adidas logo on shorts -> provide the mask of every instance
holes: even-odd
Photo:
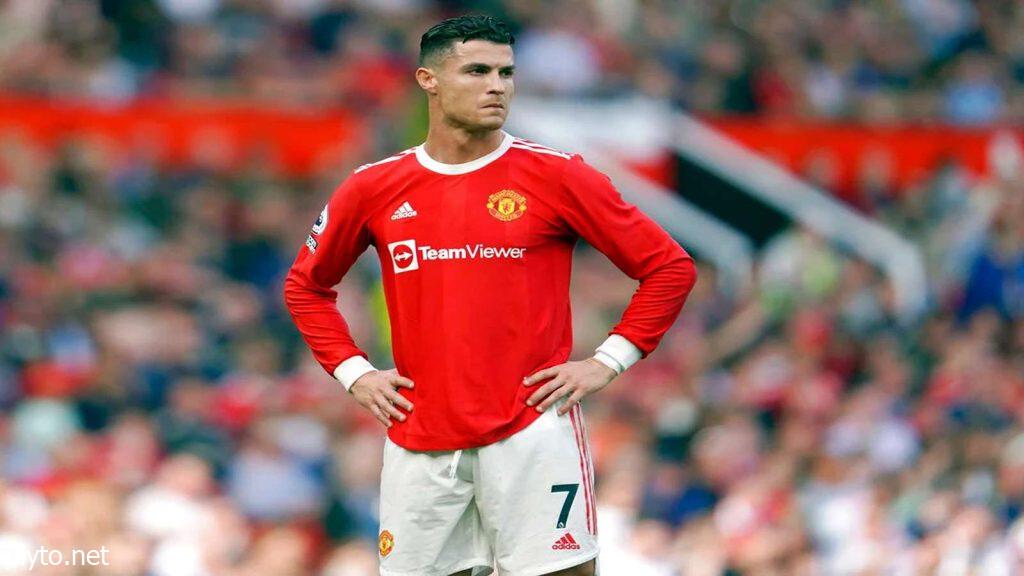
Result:
[[[567,533],[552,545],[552,550],[579,550],[581,547],[574,539],[570,533]]]
[[[409,202],[404,202],[393,214],[391,217],[391,220],[396,220],[405,218],[409,218],[419,215],[412,207]]]

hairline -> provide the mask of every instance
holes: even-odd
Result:
[[[514,44],[508,43],[500,42],[484,38],[472,38],[468,39],[452,38],[447,44],[435,50],[429,55],[421,60],[420,67],[431,68],[442,63],[448,58],[455,54],[456,50],[456,44],[460,43],[465,44],[475,41],[481,41],[512,48]]]

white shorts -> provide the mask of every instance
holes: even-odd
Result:
[[[582,414],[577,406],[561,418],[557,413],[558,403],[524,429],[505,439],[483,447],[456,451],[420,452],[407,450],[388,440],[385,444],[380,506],[380,575],[385,576],[445,576],[471,568],[474,576],[486,576],[496,568],[502,576],[539,576],[582,564],[598,556],[596,507],[594,497],[593,472]]]

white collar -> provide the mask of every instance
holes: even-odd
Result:
[[[502,156],[511,146],[514,140],[511,135],[503,131],[504,137],[500,145],[492,152],[468,162],[457,164],[447,164],[436,161],[427,154],[422,144],[415,148],[415,154],[417,159],[422,166],[437,173],[448,175],[458,175],[468,173],[483,167]]]

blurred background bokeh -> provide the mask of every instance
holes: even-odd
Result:
[[[474,10],[505,18],[516,31],[517,91],[532,102],[652,102],[732,136],[915,247],[926,271],[922,310],[902,315],[887,273],[821,232],[792,222],[758,245],[752,282],[739,286],[721,281],[722,271],[701,258],[701,280],[659,350],[584,404],[596,463],[603,573],[607,576],[874,575],[1011,576],[1024,568],[1024,155],[1024,2],[1017,0],[479,0],[0,0],[0,550],[110,548],[109,567],[37,569],[32,573],[176,576],[368,576],[377,573],[376,512],[383,429],[313,362],[282,305],[282,278],[331,191],[353,168],[421,142],[425,128],[424,99],[412,79],[420,34],[443,17]],[[590,354],[626,304],[635,285],[585,245],[577,253],[573,292],[577,358]],[[341,284],[339,306],[375,364],[390,366],[389,338],[377,263],[368,253]],[[671,153],[656,152],[641,159],[619,149],[631,169],[685,198],[688,184]],[[612,121],[589,131],[626,132]]]

